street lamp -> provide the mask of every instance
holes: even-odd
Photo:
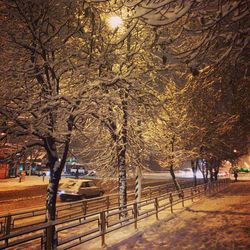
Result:
[[[123,24],[123,20],[118,16],[112,16],[108,18],[108,23],[111,28],[114,29],[118,28],[119,26]]]

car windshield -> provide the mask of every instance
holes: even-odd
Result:
[[[62,188],[70,189],[74,189],[80,186],[80,183],[78,182],[72,181],[68,181],[70,182],[63,183],[61,187]]]

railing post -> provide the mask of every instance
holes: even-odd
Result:
[[[134,226],[137,231],[137,224],[138,210],[138,206],[136,202],[133,204],[134,216]]]
[[[52,244],[53,236],[53,226],[50,224],[49,224],[46,229],[46,236],[45,249],[48,250],[52,250],[53,248],[53,242]]]
[[[106,246],[105,241],[106,225],[106,220],[105,211],[101,211],[103,212],[100,212],[100,218],[101,234],[101,241],[102,247],[105,247]]]
[[[182,207],[184,207],[184,194],[183,190],[181,190],[181,194],[182,202]]]
[[[87,201],[83,201],[82,205],[83,203],[83,214],[86,215],[87,213]],[[84,218],[85,220],[85,217]]]
[[[109,196],[106,196],[107,211],[108,209],[109,211],[110,205],[110,200]]]
[[[5,219],[5,235],[6,235],[10,234],[11,228],[12,217],[9,213]]]
[[[173,213],[173,196],[171,192],[169,195],[170,206],[171,208],[171,213]]]
[[[158,213],[158,206],[159,206],[158,202],[158,198],[156,196],[155,201],[155,205],[156,215],[156,219],[159,220]]]
[[[11,224],[12,218],[10,214],[5,218],[5,235],[6,235],[10,234],[11,228]],[[8,239],[6,239],[5,242],[6,246],[8,246]]]

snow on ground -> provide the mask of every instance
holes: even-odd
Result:
[[[250,181],[242,181],[234,183],[227,189],[220,193],[195,203],[191,206],[187,207],[184,211],[177,213],[171,218],[162,219],[131,237],[109,247],[108,250],[128,250],[132,249],[141,250],[161,250],[165,249],[178,250],[227,250],[238,249],[245,250],[250,249]]]
[[[49,177],[47,175],[44,179],[44,181],[43,182],[43,177],[35,176],[25,176],[24,181],[23,179],[20,183],[18,177],[16,178],[12,178],[4,179],[0,180],[0,191],[16,190],[20,189],[19,190],[23,189],[27,187],[43,185],[48,185],[49,181]],[[63,179],[62,177],[61,182],[63,182],[64,178]]]
[[[241,181],[232,184],[225,190],[213,196],[199,200],[192,204],[191,201],[185,202],[185,206],[184,211],[180,205],[174,209],[174,213],[172,216],[168,208],[159,214],[159,221],[156,221],[155,215],[138,222],[138,231],[135,230],[133,225],[128,226],[113,232],[105,236],[108,250],[128,250],[133,249],[140,250],[144,249],[157,250],[167,249],[182,250],[200,250],[198,249],[215,250],[240,249],[245,250],[250,249],[250,213],[249,208],[250,203],[249,199],[250,195],[250,181]],[[85,249],[92,250],[102,249],[100,238],[80,245],[73,249],[77,250]],[[244,175],[245,180],[248,175]]]

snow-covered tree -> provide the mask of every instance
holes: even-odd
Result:
[[[39,146],[47,153],[47,166],[50,170],[50,176],[46,204],[48,220],[55,220],[56,196],[62,170],[66,161],[70,145],[72,134],[80,123],[82,129],[89,119],[97,107],[96,91],[99,87],[98,74],[98,65],[92,63],[93,54],[101,54],[96,48],[95,42],[101,37],[97,37],[100,27],[100,17],[95,3],[91,3],[71,1],[27,1],[18,0],[1,2],[1,32],[3,36],[2,51],[3,59],[0,66],[1,76],[1,87],[3,91],[1,98],[1,116],[5,123],[3,127],[5,134],[16,137],[21,147],[20,151]]]

